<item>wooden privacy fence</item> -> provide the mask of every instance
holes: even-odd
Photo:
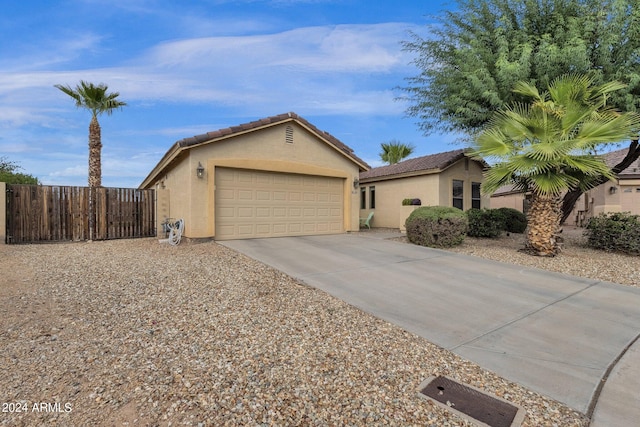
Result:
[[[101,188],[57,186],[20,185],[7,185],[7,243],[24,243],[50,241],[73,241],[147,237],[156,236],[154,205],[154,190],[144,190],[125,188]]]

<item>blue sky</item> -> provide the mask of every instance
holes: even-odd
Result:
[[[458,148],[450,135],[423,136],[414,119],[405,116],[406,104],[397,100],[405,78],[418,74],[409,54],[401,50],[400,41],[409,39],[409,30],[426,36],[431,15],[446,7],[440,2],[405,0],[204,0],[182,1],[156,0],[96,0],[38,1],[13,2],[0,16],[0,155],[20,164],[24,170],[50,185],[87,185],[89,111],[76,109],[72,100],[52,85],[61,84],[75,85],[81,80],[105,84],[129,105],[111,115],[98,118],[102,127],[103,186],[137,187],[174,142],[183,138],[266,117],[292,111],[340,139],[372,166],[379,165],[380,143],[394,139],[417,146],[415,156]]]

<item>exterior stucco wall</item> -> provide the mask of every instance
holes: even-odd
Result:
[[[359,169],[357,165],[295,122],[286,122],[270,127],[251,131],[244,134],[237,134],[229,138],[189,149],[184,157],[167,173],[163,183],[159,181],[156,184],[170,190],[170,210],[172,218],[185,218],[185,236],[193,238],[215,237],[215,167],[226,167],[277,172],[315,175],[342,178],[344,183],[344,231],[357,230],[359,221],[357,191],[353,187],[353,182],[359,175]],[[293,126],[293,143],[286,142],[286,126]],[[196,169],[200,163],[205,170],[203,179],[196,176]]]
[[[471,208],[472,193],[471,192],[472,182],[482,183],[482,167],[476,162],[463,159],[443,171],[437,173],[383,180],[371,180],[361,183],[361,187],[366,187],[366,208],[360,210],[360,217],[366,217],[371,210],[370,205],[370,187],[375,186],[376,201],[372,226],[376,227],[397,228],[402,228],[402,200],[408,198],[419,198],[424,206],[453,206],[453,179],[463,180],[463,205],[465,210]],[[481,207],[487,207],[489,203],[489,197],[481,196]]]
[[[498,195],[490,197],[490,202],[489,207],[493,209],[502,208],[510,208],[515,209],[521,212],[523,211],[524,194],[520,193],[513,193],[511,194]]]
[[[408,198],[419,198],[424,206],[433,206],[438,204],[439,200],[439,178],[438,174],[432,174],[413,177],[362,183],[361,188],[366,188],[366,208],[360,211],[360,217],[366,217],[373,209],[374,215],[371,225],[374,227],[400,228],[400,220],[402,200]],[[375,187],[375,208],[371,209],[370,191],[371,187]]]
[[[565,222],[566,225],[585,226],[589,219],[602,213],[623,212],[629,212],[640,215],[640,180],[624,179],[616,181],[609,181],[582,194],[575,204],[574,208]],[[523,207],[522,202],[524,198],[524,194],[509,194],[505,195],[491,196],[491,208],[508,207],[523,211]]]
[[[463,210],[469,210],[472,206],[472,182],[483,183],[483,171],[480,164],[467,158],[457,162],[450,167],[444,170],[441,174],[440,182],[439,205],[444,206],[453,206],[453,180],[463,180]],[[488,196],[481,196],[481,208],[488,207],[490,202]]]

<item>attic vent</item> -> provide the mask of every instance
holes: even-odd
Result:
[[[291,126],[286,126],[285,133],[285,142],[288,143],[292,144],[293,142],[293,127]]]

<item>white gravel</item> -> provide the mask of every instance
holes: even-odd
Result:
[[[325,293],[300,284],[284,274],[213,242],[183,243],[176,247],[158,243],[154,238],[98,242],[31,245],[0,245],[0,364],[3,368],[0,395],[1,409],[26,408],[26,412],[0,412],[0,426],[249,426],[333,425],[469,426],[467,421],[416,396],[419,384],[430,375],[447,375],[523,406],[527,410],[526,426],[586,426],[589,422],[582,414],[510,382],[393,325],[365,313]]]

